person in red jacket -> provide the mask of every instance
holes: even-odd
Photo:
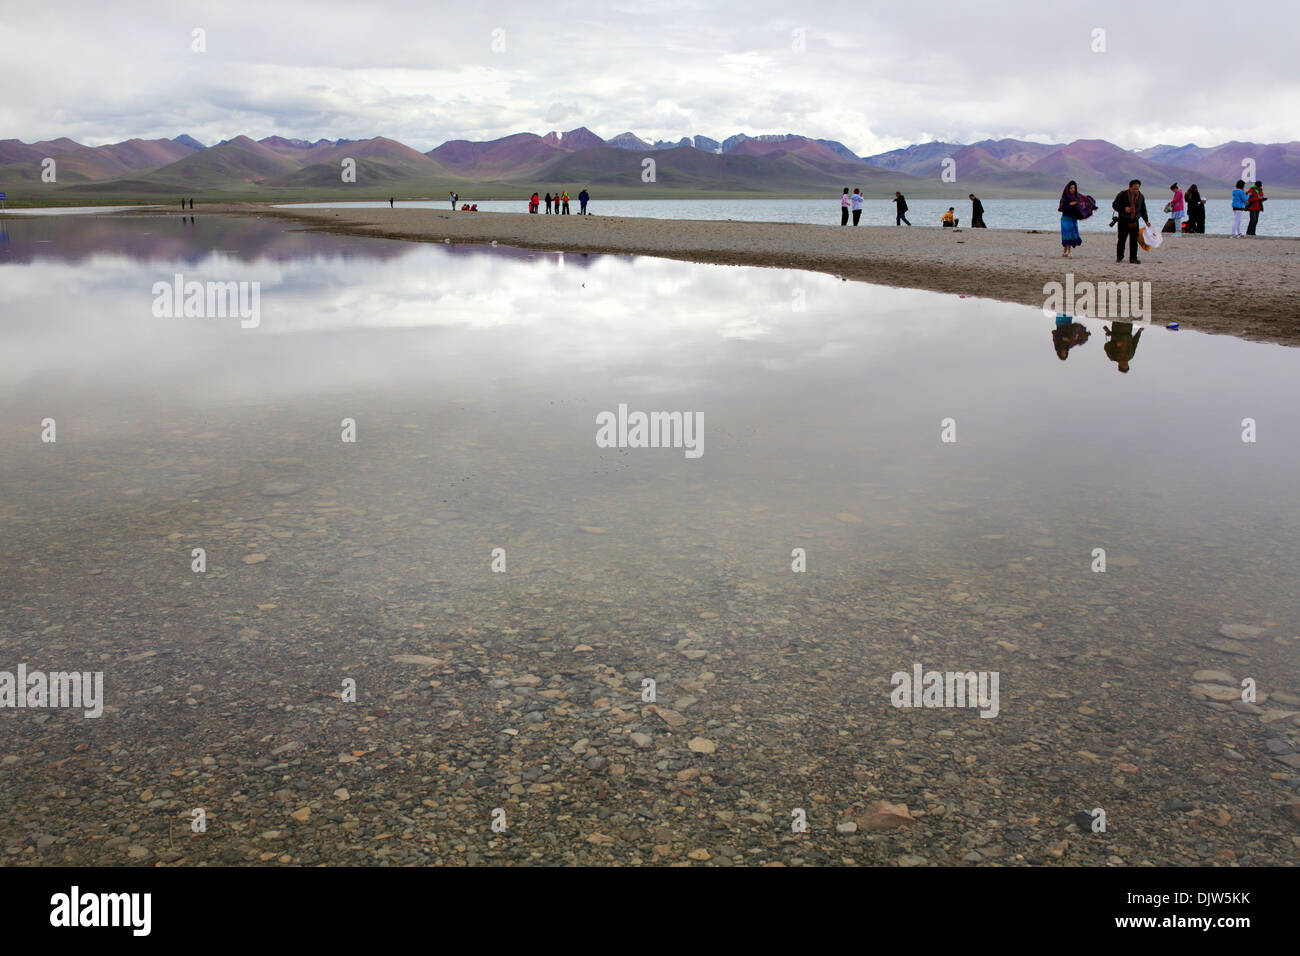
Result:
[[[1266,198],[1263,194],[1263,186],[1262,181],[1257,181],[1252,188],[1248,191],[1246,209],[1249,215],[1249,220],[1246,235],[1255,237],[1257,223]]]
[[[530,214],[535,214],[538,212],[538,208],[540,201],[539,195],[535,192],[531,195],[529,209]]]

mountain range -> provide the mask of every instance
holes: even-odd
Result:
[[[0,140],[0,189],[8,189],[10,200],[75,202],[78,196],[136,196],[144,198],[212,193],[282,199],[341,191],[444,195],[449,188],[481,198],[513,198],[532,191],[586,186],[607,196],[685,191],[737,195],[823,195],[849,185],[876,197],[900,190],[919,196],[960,196],[977,187],[985,197],[1057,195],[1066,180],[1075,179],[1085,191],[1101,194],[1139,177],[1158,198],[1170,182],[1198,183],[1207,195],[1230,190],[1247,158],[1254,160],[1256,175],[1276,190],[1300,189],[1300,142],[1273,144],[1231,142],[1212,147],[1160,145],[1133,152],[1099,139],[1051,145],[1013,139],[985,140],[970,144],[931,142],[861,157],[840,142],[795,134],[735,135],[720,140],[700,135],[653,143],[627,131],[605,140],[583,126],[566,132],[518,133],[487,141],[452,140],[424,153],[387,137],[309,141],[272,135],[257,141],[242,135],[206,147],[190,135],[88,147],[65,137],[27,144],[15,139]],[[347,159],[355,162],[355,183],[345,182],[341,172]],[[51,158],[57,173],[52,184],[41,177]],[[647,160],[653,160],[653,179],[648,179]],[[945,183],[945,169],[956,176]]]

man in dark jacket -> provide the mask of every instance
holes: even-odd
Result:
[[[580,192],[578,197],[580,204],[580,215],[587,215],[587,206],[590,196],[588,190],[584,187]]]
[[[981,202],[973,193],[968,196],[972,203],[972,211],[971,228],[986,228],[983,218],[983,207]]]
[[[1140,191],[1141,181],[1135,179],[1130,181],[1128,189],[1119,192],[1112,203],[1112,207],[1118,215],[1117,262],[1123,262],[1125,241],[1129,247],[1129,263],[1140,263],[1137,255],[1139,220],[1149,222],[1145,199]]]
[[[909,226],[911,225],[905,214],[908,209],[906,201],[901,192],[896,192],[894,201],[896,205],[896,226],[905,223]]]

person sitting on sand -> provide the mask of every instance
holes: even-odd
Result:
[[[972,203],[972,209],[971,228],[986,228],[983,218],[983,207],[981,202],[973,193],[968,196]]]
[[[956,227],[956,221],[954,217],[954,207],[949,207],[942,217],[942,225],[945,227]]]
[[[1071,257],[1073,248],[1082,245],[1078,227],[1079,207],[1080,198],[1078,192],[1076,181],[1071,180],[1066,185],[1062,193],[1058,206],[1058,210],[1061,214],[1061,241],[1063,249],[1062,257]]]
[[[896,226],[906,223],[909,227],[911,224],[905,214],[909,208],[902,193],[896,191],[894,200],[893,201],[896,205]]]

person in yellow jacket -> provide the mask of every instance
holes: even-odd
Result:
[[[566,189],[562,193],[562,214],[566,215],[570,214],[569,204],[570,202],[570,196]]]
[[[942,217],[942,225],[946,227],[955,227],[955,220],[954,215],[955,207],[949,207],[949,208]]]

